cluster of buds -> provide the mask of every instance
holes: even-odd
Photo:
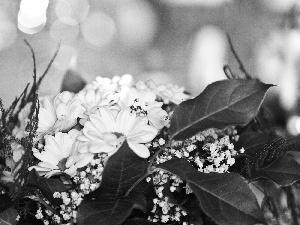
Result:
[[[84,170],[78,171],[76,175],[72,177],[73,182],[77,184],[77,189],[68,190],[67,192],[55,192],[53,195],[54,198],[58,198],[62,200],[62,203],[57,211],[59,212],[59,216],[46,209],[39,205],[38,209],[36,213],[36,218],[42,220],[45,225],[54,224],[58,224],[67,225],[76,224],[77,219],[77,213],[78,207],[83,200],[84,196],[95,190],[100,186],[102,178],[102,173],[108,157],[106,153],[102,153],[100,154],[96,154],[93,160],[86,166]],[[51,203],[47,202],[48,206]],[[43,215],[47,215],[46,217]]]
[[[239,138],[235,129],[229,135],[214,129],[209,129],[195,135],[192,137],[184,141],[177,141],[173,142],[171,147],[165,148],[156,158],[154,162],[157,165],[175,158],[184,158],[194,167],[200,172],[209,173],[213,172],[222,173],[228,172],[229,168],[235,163],[235,156],[244,151],[244,149],[240,149],[239,151],[235,150],[232,140],[236,141]],[[193,192],[186,183],[178,177],[162,170],[151,174],[157,197],[153,201],[154,205],[152,211],[151,210],[152,215],[148,217],[148,221],[165,223],[170,222],[181,221],[188,225],[184,218],[187,214],[181,207],[174,204],[170,200],[167,193],[174,193],[185,188],[185,192],[187,195]],[[157,140],[156,142],[152,143],[152,148],[156,148],[160,145]],[[147,181],[151,181],[149,177]]]

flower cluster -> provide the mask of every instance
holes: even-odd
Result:
[[[72,93],[65,91],[55,96],[46,96],[39,98],[39,109],[32,113],[39,118],[31,151],[33,160],[28,170],[45,179],[60,179],[67,186],[67,190],[54,192],[53,198],[61,202],[59,206],[51,204],[41,193],[37,196],[29,198],[37,202],[35,217],[45,224],[76,224],[78,208],[86,195],[94,191],[101,185],[103,172],[109,158],[116,153],[126,140],[130,149],[139,157],[152,162],[154,166],[175,158],[184,158],[200,172],[209,173],[213,172],[226,173],[235,162],[235,156],[244,150],[236,150],[233,143],[238,137],[235,131],[229,134],[224,131],[213,129],[203,131],[184,141],[169,141],[169,128],[174,106],[190,98],[183,88],[169,84],[157,85],[152,81],[133,83],[132,76],[127,74],[121,77],[107,78],[97,77],[93,83],[89,84],[78,93]],[[152,200],[152,208],[148,217],[148,221],[161,223],[178,222],[189,224],[186,207],[176,204],[174,195],[182,194],[186,197],[193,192],[186,183],[177,176],[163,170],[157,170],[147,177],[146,181],[154,186],[155,196]],[[1,183],[14,182],[17,178],[19,169],[22,164],[21,160],[24,150],[20,140],[28,136],[27,126],[30,121],[29,116],[31,112],[32,103],[28,103],[20,112],[18,116],[19,122],[12,130],[12,134],[16,141],[11,144],[12,153],[10,158],[6,158],[6,167],[1,176]]]
[[[227,131],[219,131],[215,129],[209,129],[198,133],[185,141],[179,141],[173,142],[171,146],[165,149],[156,157],[155,162],[158,165],[174,158],[184,158],[191,163],[191,165],[201,172],[208,173],[214,172],[221,173],[229,172],[230,167],[236,162],[234,157],[240,153],[243,153],[244,149],[235,150],[232,141],[237,141],[239,137],[235,129],[231,130],[229,135]],[[157,197],[153,201],[153,209],[148,219],[153,222],[159,222],[163,223],[180,221],[188,223],[185,219],[186,213],[184,209],[179,207],[171,201],[169,200],[173,193],[180,192],[180,190],[185,190],[185,194],[188,195],[193,192],[186,183],[177,176],[162,170],[159,171],[152,174],[152,178]]]
[[[163,106],[170,103],[177,104],[189,98],[182,88],[172,85],[156,85],[152,82],[138,82],[135,86],[131,75],[126,74],[121,77],[107,78],[97,77],[95,81],[76,94],[65,91],[55,96],[39,97],[38,124],[32,150],[36,163],[29,167],[29,171],[35,170],[39,176],[49,178],[63,175],[69,177],[69,184],[73,184],[73,188],[65,192],[55,192],[53,197],[61,199],[63,203],[58,210],[59,216],[52,213],[39,202],[35,218],[43,220],[45,224],[76,224],[76,213],[79,205],[85,195],[95,190],[100,186],[103,172],[107,159],[112,155],[117,152],[122,143],[126,140],[130,148],[141,158],[148,158],[153,151],[154,140],[169,123],[169,111],[164,111]],[[21,145],[15,143],[12,147],[12,157],[6,160],[7,166],[1,177],[1,182],[14,182],[20,165],[19,161],[24,151]],[[19,122],[13,129],[12,134],[17,139],[26,138],[28,134],[26,128],[30,120],[29,117],[32,103],[28,103],[20,112],[18,116]],[[165,144],[165,140],[160,137],[158,146]]]
[[[73,177],[78,169],[85,167],[93,160],[95,154],[101,153],[114,154],[126,138],[130,147],[135,153],[141,157],[146,158],[150,155],[149,151],[145,144],[151,141],[157,135],[158,131],[169,123],[169,118],[167,112],[162,109],[163,102],[157,101],[157,95],[153,89],[141,89],[133,85],[133,78],[129,75],[125,75],[121,77],[114,77],[113,79],[98,77],[93,83],[86,86],[83,90],[76,94],[65,91],[55,96],[45,96],[39,99],[39,121],[37,131],[35,148],[32,150],[35,157],[41,161],[38,164],[29,168],[30,170],[35,169],[40,175],[48,177],[61,173],[65,173]],[[29,109],[31,104],[27,104],[19,114],[20,125],[14,128],[13,133],[20,138],[27,135],[25,128],[28,122]]]

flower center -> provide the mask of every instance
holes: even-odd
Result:
[[[124,136],[124,134],[117,132],[113,132],[114,136],[115,134],[117,138],[122,137],[120,136]]]
[[[61,171],[65,171],[66,170],[66,166],[67,158],[63,158],[63,159],[59,161],[58,166]]]
[[[130,111],[131,113],[135,113],[139,116],[147,116],[147,110],[146,110],[143,108],[142,107],[139,103],[139,101],[140,100],[136,99],[134,100],[134,104],[130,106]],[[146,108],[148,105],[148,103],[144,103],[145,105]]]
[[[125,138],[124,134],[118,132],[114,132],[110,133],[111,132],[106,132],[104,133],[103,134],[103,140],[107,141],[105,142],[107,143],[114,146],[118,146],[124,142]]]

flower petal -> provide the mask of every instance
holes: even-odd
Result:
[[[152,90],[142,90],[140,93],[140,95],[139,100],[144,103],[151,103],[155,101],[156,97],[155,91],[154,93]]]
[[[119,112],[119,113],[116,120],[116,127],[117,127],[116,131],[120,133],[122,133],[127,136],[127,135],[130,131],[132,127],[135,123],[136,119],[136,114],[134,113],[130,113],[130,110],[128,109],[124,109]]]
[[[105,107],[100,107],[98,111],[99,111],[102,120],[101,120],[105,127],[107,131],[114,132],[116,131],[115,126],[116,122],[115,121],[115,117],[114,117],[112,112],[108,109]]]
[[[59,170],[52,170],[44,176],[46,177],[44,178],[49,178],[54,175],[63,173]]]
[[[52,170],[53,169],[58,169],[60,168],[56,165],[46,162],[39,162],[38,165],[39,166],[43,168],[48,168]]]
[[[99,153],[103,152],[108,153],[115,150],[116,148],[116,146],[114,146],[110,145],[105,142],[91,142],[89,146],[89,152],[92,153]]]
[[[128,144],[129,146],[139,157],[144,158],[148,158],[150,155],[149,149],[144,145],[142,144],[133,143],[129,140],[128,139]]]
[[[77,156],[77,160],[76,164],[75,164],[77,168],[80,168],[85,166],[93,159],[94,155],[95,154],[89,153],[85,153],[87,154],[80,154]]]

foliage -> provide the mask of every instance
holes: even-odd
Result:
[[[232,80],[217,81],[210,85],[198,96],[179,105],[175,111],[173,116],[170,129],[171,137],[175,139],[183,140],[190,137],[203,130],[210,128],[214,128],[223,129],[231,125],[247,125],[256,115],[266,92],[272,85],[267,85],[253,80],[231,79]]]
[[[255,196],[248,186],[238,174],[232,173],[227,173],[223,174],[217,173],[200,173],[187,162],[183,159],[174,159],[159,165],[158,168],[161,168],[179,176],[186,181],[188,186],[192,189],[198,200],[203,211],[216,221],[219,224],[255,224],[263,221],[263,217],[259,209]]]
[[[264,113],[261,106],[268,89],[272,86],[256,80],[235,78],[215,82],[210,85],[199,95],[193,99],[177,87],[172,86],[165,89],[175,94],[168,95],[152,84],[136,84],[134,93],[140,91],[145,96],[150,93],[156,96],[153,105],[155,109],[154,118],[161,116],[156,124],[149,119],[151,111],[145,110],[151,103],[137,98],[127,109],[138,118],[133,124],[134,131],[141,129],[141,133],[129,131],[129,119],[123,122],[120,118],[126,113],[119,109],[124,103],[117,105],[113,97],[106,109],[95,113],[104,103],[91,107],[87,120],[82,113],[66,128],[62,126],[64,121],[60,121],[43,135],[38,134],[41,106],[37,92],[42,79],[49,69],[57,53],[41,78],[37,82],[34,53],[31,48],[34,61],[34,80],[31,90],[28,85],[19,98],[18,97],[6,111],[0,101],[1,119],[0,132],[0,168],[3,192],[0,196],[0,224],[16,224],[16,216],[20,217],[19,224],[29,224],[33,221],[45,220],[52,224],[67,224],[62,221],[70,221],[79,225],[130,225],[189,224],[200,225],[205,224],[220,225],[266,223],[264,216],[256,197],[248,185],[253,181],[267,179],[281,186],[289,186],[300,179],[300,167],[292,152],[297,150],[298,144],[277,136],[270,131],[267,120],[261,117]],[[55,142],[58,135],[79,133],[87,136],[77,136],[81,150],[62,159],[55,165],[51,165],[47,157],[53,157],[49,153],[44,158],[44,150],[70,140],[65,139]],[[108,96],[117,85],[113,80],[101,78],[95,89],[85,90],[89,101],[102,91]],[[17,138],[13,133],[13,129],[21,124],[17,116],[31,103],[25,137]],[[15,167],[9,169],[6,161],[13,158],[12,142],[21,145],[24,150],[21,160],[16,163]],[[89,162],[72,172],[70,164],[75,166],[76,156],[88,156]],[[58,105],[58,112],[66,111],[69,103],[63,102],[68,96],[72,96],[69,91],[65,93]],[[141,158],[135,151],[149,149],[150,157]],[[86,83],[76,75],[78,85],[74,90],[79,91]],[[117,120],[122,124],[105,124],[118,112]],[[183,102],[178,105],[170,100],[178,94]],[[71,114],[84,104],[73,106],[75,101],[70,101]],[[11,171],[12,181],[4,182],[4,175]],[[55,169],[53,174],[43,171],[49,164]],[[122,94],[122,90],[130,87],[116,87],[118,96]],[[68,71],[66,81],[71,79],[73,71]],[[122,128],[123,133],[116,129],[117,125]],[[98,150],[106,145],[104,153]],[[67,84],[63,84],[63,90],[69,88]],[[116,147],[111,153],[106,149]],[[71,116],[61,117],[67,121]],[[92,141],[83,144],[89,137]],[[101,87],[107,83],[112,86]],[[102,125],[93,127],[93,123]],[[61,148],[59,154],[65,154]]]
[[[82,202],[78,212],[79,219],[78,224],[96,224],[96,222],[100,224],[121,224],[131,213],[131,211],[135,208],[145,211],[146,202],[142,193],[135,193],[133,192],[126,196],[127,191],[147,172],[147,161],[137,156],[129,147],[126,141],[125,141],[116,154],[110,157],[108,161],[102,177],[102,182],[100,187],[96,191],[92,193]]]
[[[14,225],[18,222],[16,220],[17,214],[16,210],[11,207],[5,210],[5,211],[0,213],[0,225]]]

